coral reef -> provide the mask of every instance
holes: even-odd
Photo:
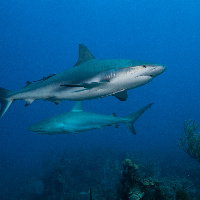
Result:
[[[180,139],[178,144],[180,148],[186,152],[189,155],[193,158],[197,160],[200,164],[200,133],[195,134],[195,130],[198,128],[199,124],[195,124],[195,120],[187,120],[189,121],[185,121],[184,126],[184,133],[186,134],[182,134],[181,138]]]
[[[187,170],[194,172],[192,176],[186,176],[185,171],[182,171],[179,175],[180,169],[174,166],[176,164],[171,158],[168,160],[164,158],[166,162],[162,164],[162,160],[157,157],[148,156],[150,163],[148,161],[147,163],[148,158],[139,154],[138,159],[136,154],[129,154],[97,149],[92,151],[79,151],[66,151],[62,154],[58,153],[54,156],[53,154],[46,156],[42,167],[43,171],[39,177],[31,179],[21,191],[12,199],[28,200],[39,199],[56,200],[86,200],[90,199],[95,200],[164,200],[171,200],[190,199],[189,194],[193,200],[198,200],[200,188],[198,184],[200,177],[198,172],[200,168],[196,168],[196,171],[191,170],[195,168],[190,164],[190,168],[186,165]],[[166,172],[162,174],[158,173],[160,164]],[[155,169],[155,163],[157,162],[158,165]],[[141,158],[145,159],[146,161],[141,161]]]
[[[167,199],[164,191],[162,191],[161,183],[156,180],[155,179],[154,181],[152,177],[142,177],[142,173],[139,169],[139,166],[131,161],[130,159],[125,159],[124,163],[123,164],[123,170],[121,182],[121,186],[118,191],[118,195],[120,200],[139,200],[141,199],[146,200],[151,199],[158,200],[162,199],[163,200]]]

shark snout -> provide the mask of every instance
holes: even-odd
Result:
[[[32,126],[28,128],[28,131],[30,131],[34,132],[34,129],[32,127]]]
[[[30,126],[28,129],[28,131],[35,132],[40,132],[40,133],[44,132],[43,128],[42,127],[33,125],[34,126]]]
[[[158,65],[156,66],[151,66],[149,72],[148,72],[150,76],[154,77],[153,78],[163,73],[166,69],[164,66]]]

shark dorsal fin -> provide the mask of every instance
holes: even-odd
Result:
[[[82,101],[77,101],[73,107],[71,111],[76,112],[78,112],[83,111],[82,106]]]
[[[73,66],[76,66],[86,61],[90,60],[95,59],[95,58],[85,45],[81,44],[79,44],[79,57],[78,62]]]

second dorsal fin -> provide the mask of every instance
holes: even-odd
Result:
[[[81,44],[79,44],[79,57],[78,62],[73,66],[76,66],[86,61],[90,60],[95,59],[95,58],[85,45]]]

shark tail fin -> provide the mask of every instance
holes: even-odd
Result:
[[[130,121],[125,123],[126,126],[129,130],[131,132],[135,135],[136,135],[136,133],[133,125],[136,120],[149,108],[151,107],[153,103],[151,103],[149,104],[135,112],[132,113],[126,117],[126,118],[130,120]]]
[[[13,102],[13,100],[9,100],[8,101],[7,96],[12,92],[8,90],[0,87],[0,98],[1,108],[0,113],[0,117],[1,119],[6,112],[10,106]]]

